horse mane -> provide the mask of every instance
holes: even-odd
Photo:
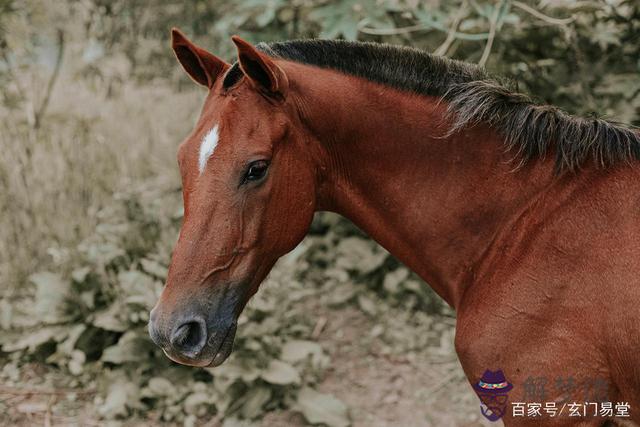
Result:
[[[556,149],[556,171],[578,169],[588,157],[604,167],[626,161],[640,160],[640,134],[636,128],[594,117],[588,118],[571,116],[555,106],[536,103],[528,96],[513,90],[511,82],[493,77],[479,66],[430,54],[419,49],[374,43],[311,39],[258,44],[257,49],[270,56],[334,70],[421,95],[439,97],[448,103],[448,117],[452,123],[450,134],[469,126],[485,123],[504,135],[506,147],[516,152],[522,165],[533,159],[543,157],[554,145]],[[229,87],[241,77],[237,62],[225,76],[224,86]]]

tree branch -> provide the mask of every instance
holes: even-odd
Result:
[[[432,22],[421,22],[421,23],[405,27],[380,29],[368,27],[362,25],[358,25],[358,31],[359,31],[365,34],[376,35],[392,35],[405,34],[417,31],[426,31],[435,30],[448,33],[451,30],[434,21]],[[490,34],[486,33],[467,33],[455,31],[453,33],[454,38],[465,40],[486,40]]]
[[[496,5],[490,20],[490,25],[489,36],[482,55],[478,63],[482,67],[484,67],[489,57],[492,47],[495,36],[498,18],[501,10],[504,4],[505,0],[502,0]]]
[[[516,0],[512,1],[512,5],[528,13],[537,18],[554,25],[564,25],[573,22],[575,19],[574,15],[568,18],[554,18],[546,15],[531,7],[526,4]]]
[[[59,75],[60,70],[64,54],[64,48],[65,44],[64,33],[62,29],[58,29],[57,33],[58,43],[58,52],[53,72],[49,79],[45,92],[45,95],[41,104],[34,114],[34,127],[36,130],[40,126],[42,118],[44,115],[49,104],[52,91]]]
[[[447,34],[445,41],[434,51],[434,55],[442,56],[446,55],[446,54],[454,40],[456,39],[456,35],[457,29],[463,17],[466,16],[468,9],[468,4],[467,0],[464,0],[457,12],[454,18],[454,20]]]

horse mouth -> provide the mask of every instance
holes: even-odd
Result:
[[[206,345],[197,357],[191,358],[187,358],[183,356],[175,355],[163,348],[163,352],[170,360],[183,365],[198,367],[216,367],[222,364],[230,355],[232,351],[236,333],[237,323],[233,322],[231,326],[226,329],[223,334],[212,334]]]

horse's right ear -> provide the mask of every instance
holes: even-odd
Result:
[[[209,88],[213,87],[217,77],[223,74],[231,65],[221,59],[194,44],[177,28],[172,28],[172,48],[178,60],[184,69],[194,81]]]

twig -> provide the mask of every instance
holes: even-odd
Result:
[[[43,100],[40,106],[36,111],[34,115],[34,127],[36,130],[40,126],[42,118],[45,113],[50,101],[51,94],[56,81],[58,77],[62,62],[64,51],[64,33],[62,29],[58,29],[57,35],[58,37],[58,52],[53,72],[49,79]]]
[[[27,395],[10,395],[10,396],[6,398],[0,399],[0,403],[6,405],[11,401],[15,401],[17,399],[21,399],[17,401],[20,401],[26,399],[30,396]]]
[[[449,32],[449,29],[434,21],[432,22],[421,22],[421,23],[405,27],[380,29],[368,27],[359,24],[357,30],[365,34],[374,35],[394,35],[405,34],[416,31],[426,31],[435,30],[445,32]],[[486,33],[467,33],[455,31],[453,32],[454,38],[465,40],[486,40],[490,34]]]
[[[489,57],[492,47],[495,36],[498,17],[503,6],[505,0],[501,0],[496,6],[494,10],[490,21],[490,25],[489,36],[482,55],[478,63],[482,67],[484,67]]]
[[[391,35],[406,34],[411,32],[425,30],[430,30],[434,28],[430,25],[422,24],[417,24],[410,26],[397,28],[379,29],[367,27],[359,27],[358,30],[363,33],[371,35]]]
[[[315,326],[311,335],[312,339],[317,339],[322,332],[327,323],[327,319],[324,317],[320,317],[317,322]]]
[[[528,13],[537,18],[554,25],[564,25],[573,22],[575,19],[574,15],[568,18],[554,18],[544,14],[522,2],[515,0],[512,1],[512,5]]]
[[[55,395],[51,395],[47,403],[47,406],[44,419],[44,427],[51,427],[52,407],[53,404],[55,403],[56,397]]]
[[[447,34],[445,41],[434,51],[434,55],[445,56],[451,45],[456,38],[455,34],[462,18],[466,16],[468,8],[468,4],[467,0],[464,0],[457,12],[454,18],[454,20]]]
[[[428,389],[427,395],[428,395],[427,401],[431,401],[436,395],[437,397],[437,392],[442,388],[449,385],[452,381],[460,378],[460,375],[458,369],[453,369],[450,373],[445,376],[445,378]]]
[[[15,84],[15,85],[19,98],[25,102],[25,114],[27,122],[31,127],[34,122],[34,114],[33,104],[27,95],[25,90],[22,85],[20,80],[14,70],[15,66],[7,53],[6,44],[3,39],[2,47],[1,45],[0,50],[2,58],[6,65],[6,69],[11,79]]]
[[[4,386],[0,386],[0,395],[5,394],[17,396],[24,395],[58,395],[75,393],[76,394],[94,394],[97,392],[94,390],[54,389],[35,389],[23,388]]]

